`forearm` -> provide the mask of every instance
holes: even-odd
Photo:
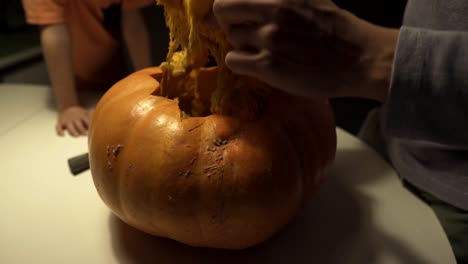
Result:
[[[65,24],[58,24],[41,27],[41,43],[51,82],[55,97],[58,110],[60,111],[74,105],[78,105],[78,98],[75,88],[74,77],[72,67],[72,61],[70,37]]]
[[[386,130],[394,136],[407,139],[418,139],[443,144],[447,144],[468,147],[468,32],[454,31],[439,31],[405,27],[401,31],[399,44],[396,56],[394,70],[388,104],[389,108],[387,117]]]
[[[130,58],[133,64],[135,70],[137,70],[151,66],[151,52],[150,39],[148,29],[145,22],[141,9],[131,9],[133,10],[123,11],[122,18],[122,25],[123,37],[129,53]]]

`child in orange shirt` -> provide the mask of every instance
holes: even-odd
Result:
[[[40,26],[40,33],[41,43],[56,101],[59,114],[56,126],[57,135],[63,136],[66,130],[73,137],[86,135],[92,112],[81,107],[78,97],[77,90],[86,89],[107,89],[128,74],[128,68],[122,48],[126,46],[134,69],[140,69],[151,65],[151,55],[149,34],[141,12],[141,8],[155,3],[154,0],[22,0],[23,5],[28,23]]]

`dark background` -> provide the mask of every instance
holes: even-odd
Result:
[[[0,82],[15,82],[48,84],[47,73],[40,49],[39,37],[37,28],[26,24],[20,0],[0,0]],[[400,27],[402,20],[406,0],[336,0],[338,5],[373,23],[389,27]],[[338,125],[356,135],[369,110],[380,104],[371,100],[356,98],[339,98],[331,100]],[[153,50],[153,61],[156,66],[165,59],[168,42],[168,33],[164,23],[162,8],[155,5],[144,10],[146,19],[150,26]]]

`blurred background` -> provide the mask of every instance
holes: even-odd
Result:
[[[42,55],[37,28],[26,24],[20,0],[0,0],[0,82],[13,83],[27,83],[49,85],[47,70]],[[366,0],[340,0],[335,2],[342,7],[347,9],[361,17],[376,24],[391,27],[400,27],[403,15],[406,0],[382,0],[378,1]],[[338,126],[354,134],[358,131],[369,110],[377,106],[377,102],[356,98],[332,99]],[[144,9],[145,16],[151,32],[153,52],[153,64],[158,65],[164,61],[168,42],[168,33],[164,23],[163,10],[155,5]]]

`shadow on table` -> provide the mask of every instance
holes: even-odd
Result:
[[[312,263],[317,260],[321,260],[321,263],[340,263],[342,247],[346,247],[357,234],[361,225],[360,213],[361,209],[356,201],[344,191],[340,190],[340,199],[328,204],[322,203],[309,204],[302,210],[294,221],[270,240],[255,247],[243,250],[221,250],[189,247],[170,240],[154,237],[143,233],[127,225],[114,216],[109,218],[113,237],[113,244],[116,256],[124,263],[169,263],[173,264],[184,263],[272,263]]]
[[[265,263],[269,264],[342,263],[376,263],[383,250],[398,263],[422,264],[427,262],[410,252],[401,241],[383,233],[373,226],[371,217],[372,201],[364,195],[353,190],[352,186],[342,177],[330,177],[315,196],[308,202],[291,223],[269,240],[255,247],[242,250],[224,250],[190,247],[171,240],[152,236],[139,231],[127,225],[114,216],[110,214],[109,223],[111,232],[113,249],[119,263],[158,263],[162,264],[195,263],[209,264],[214,263]],[[357,166],[365,165],[365,160],[356,153],[345,151],[337,155],[338,166],[344,166],[348,159],[353,160]],[[373,170],[372,165],[370,170],[366,170],[368,174],[381,175],[378,171]],[[365,182],[372,178],[367,175],[361,182]],[[333,170],[331,176],[337,171]]]
[[[337,152],[335,162],[332,168],[332,173],[345,173],[353,170],[352,177],[343,178],[345,183],[353,185],[370,184],[385,180],[389,177],[394,177],[395,172],[391,166],[374,150],[367,146],[363,146],[367,149],[343,149]]]

